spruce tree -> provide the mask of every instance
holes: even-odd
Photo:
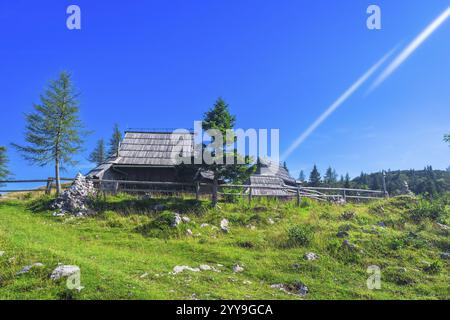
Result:
[[[91,162],[96,164],[99,165],[105,162],[107,157],[104,144],[104,139],[99,139],[95,148],[90,155],[88,160]]]
[[[314,165],[313,169],[310,174],[309,181],[309,185],[313,187],[316,187],[320,186],[321,180],[321,176],[318,170],[316,165]]]
[[[207,145],[203,143],[202,148],[202,154],[206,151],[211,153],[215,158],[224,160],[212,163],[208,163],[203,159],[199,169],[204,172],[208,172],[212,174],[212,205],[216,207],[217,201],[218,185],[219,181],[241,181],[247,178],[254,170],[254,166],[250,166],[251,159],[238,154],[235,147],[232,151],[228,150],[235,145],[235,137],[227,137],[227,131],[233,129],[235,122],[235,116],[231,115],[229,111],[229,107],[223,99],[219,98],[211,109],[205,113],[202,125],[205,131],[212,129],[216,130],[222,134],[223,142],[222,147],[210,149],[212,144]],[[233,159],[232,163],[227,163],[227,159]]]
[[[5,147],[0,146],[0,180],[6,179],[10,174],[10,173],[8,170],[7,164],[8,162],[7,153],[6,153],[7,151]]]
[[[122,134],[119,128],[119,125],[116,123],[113,128],[113,133],[110,139],[109,143],[109,147],[108,156],[111,157],[117,157],[118,155],[120,144],[122,140]]]
[[[350,177],[348,173],[347,173],[344,180],[344,188],[351,188],[351,186]]]
[[[335,170],[330,167],[329,167],[326,172],[323,179],[325,184],[329,186],[332,186],[336,184],[337,182],[337,174]]]
[[[298,180],[301,182],[305,182],[306,180],[306,178],[303,170],[301,170],[299,176]]]
[[[74,160],[73,156],[82,150],[83,139],[81,138],[88,132],[82,131],[83,127],[82,123],[79,118],[79,108],[78,95],[73,86],[70,73],[62,72],[56,80],[51,81],[40,99],[42,103],[34,105],[34,111],[25,115],[26,123],[26,131],[25,135],[26,145],[12,144],[18,151],[22,153],[23,157],[31,163],[41,166],[45,166],[51,163],[54,163],[57,194],[61,194],[60,170],[64,170],[66,164],[72,166],[78,163]]]

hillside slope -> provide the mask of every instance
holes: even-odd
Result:
[[[131,196],[120,195],[95,203],[100,215],[90,218],[53,217],[52,212],[45,209],[49,199],[0,201],[0,299],[449,299],[449,264],[442,254],[450,251],[449,231],[436,222],[449,223],[448,204],[431,205],[412,198],[402,197],[366,204],[340,206],[304,201],[299,209],[294,203],[263,200],[250,205],[245,202],[230,204],[221,203],[219,209],[208,209],[205,203],[198,204],[191,200],[161,199],[142,200]],[[79,292],[66,289],[65,280],[53,281],[48,277],[59,263],[79,266],[81,270],[81,283],[84,288]],[[367,267],[375,264],[381,268],[381,290],[367,289]],[[174,266],[188,266],[194,268],[208,264],[213,270],[173,272]],[[191,220],[170,228],[174,221],[174,211]],[[35,267],[25,274],[17,274],[24,266],[42,262],[43,267]],[[229,220],[229,233],[220,230],[220,221],[225,218]],[[308,288],[307,295],[301,296],[296,294],[300,285]],[[163,204],[167,210],[160,212],[150,210],[156,204]],[[315,253],[319,259],[310,261],[304,258],[306,253]],[[293,294],[271,286],[280,283]],[[232,270],[237,264],[244,270],[237,273]]]

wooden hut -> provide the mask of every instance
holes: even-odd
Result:
[[[194,133],[147,132],[135,131],[127,131],[119,147],[118,154],[110,158],[103,164],[92,170],[88,175],[94,179],[105,180],[151,181],[158,182],[192,182],[193,175],[179,172],[176,159],[181,156],[191,157],[194,149]]]
[[[284,187],[296,187],[297,185],[296,180],[292,177],[290,175],[286,167],[280,164],[266,159],[260,158],[258,161],[256,173],[251,175],[247,184],[255,188],[251,188],[252,196],[271,196],[276,197],[291,196],[295,195],[295,191],[287,188],[281,189]]]

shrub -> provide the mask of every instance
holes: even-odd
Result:
[[[137,227],[135,230],[145,236],[156,238],[162,238],[166,239],[174,236],[178,236],[182,234],[183,228],[175,228],[171,227],[175,220],[175,214],[171,212],[163,212],[157,216],[154,220],[150,222]]]
[[[445,203],[435,200],[437,201],[420,200],[409,212],[409,216],[414,222],[418,223],[423,221],[427,219],[434,221],[439,221],[445,217],[446,213]]]
[[[382,275],[387,281],[394,283],[398,285],[410,285],[415,283],[416,281],[414,276],[409,272],[405,269],[401,268],[387,268]]]
[[[287,232],[288,234],[288,242],[290,246],[307,246],[311,241],[313,236],[313,232],[310,226],[299,225],[295,225],[295,226],[290,227]]]
[[[405,245],[403,240],[401,239],[395,238],[397,239],[393,239],[389,244],[389,247],[393,250],[398,250],[403,248],[404,246]]]
[[[311,206],[311,200],[307,198],[302,198],[300,203],[300,207],[302,208],[306,208]]]
[[[442,265],[440,261],[435,261],[428,265],[423,269],[426,273],[433,274],[439,274],[442,269]]]

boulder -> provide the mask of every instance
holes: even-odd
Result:
[[[304,257],[305,260],[312,261],[316,260],[320,257],[318,255],[312,252],[305,254]]]
[[[72,275],[80,272],[80,268],[78,266],[70,265],[59,265],[57,268],[56,267],[50,276],[50,278],[53,280],[58,280],[62,278],[71,276]]]
[[[288,294],[294,294],[303,297],[307,295],[309,291],[308,287],[302,283],[300,282],[296,282],[293,284],[275,284],[271,285],[271,288],[278,289]]]
[[[237,263],[234,267],[233,265],[233,272],[236,273],[240,273],[244,271],[244,268],[238,264]]]
[[[210,266],[205,264],[201,265],[200,264],[199,269],[202,271],[209,271],[214,269]]]
[[[177,213],[174,213],[174,219],[171,225],[172,228],[174,228],[178,226],[182,221],[182,220],[181,216]]]
[[[189,217],[185,216],[184,217],[183,215],[182,220],[184,223],[189,223],[191,220]]]
[[[17,271],[17,275],[19,275],[27,273],[32,269],[36,267],[41,267],[45,266],[41,263],[34,263],[34,264],[23,267],[18,273]]]
[[[91,202],[91,198],[95,195],[96,191],[92,181],[84,176],[79,172],[70,188],[66,190],[53,202],[52,207],[54,210],[58,210],[52,215],[57,216],[62,216],[66,214],[77,216],[83,216],[94,215],[96,212],[89,208]]]
[[[229,231],[229,221],[227,219],[223,219],[220,224],[220,227],[223,232],[228,233]]]
[[[172,275],[173,274],[177,274],[186,271],[196,272],[200,272],[201,271],[200,268],[194,268],[187,266],[175,266],[173,269]]]

